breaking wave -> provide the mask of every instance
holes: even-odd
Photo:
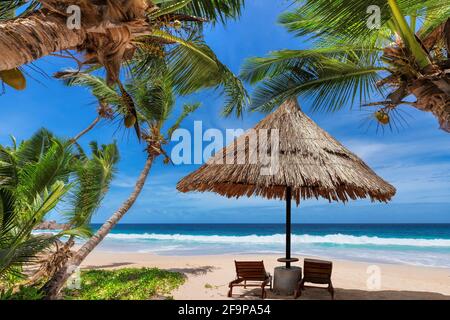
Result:
[[[309,235],[292,235],[292,243],[303,244],[317,244],[340,245],[362,245],[385,246],[433,247],[450,247],[450,239],[431,239],[409,238],[388,238],[372,236],[357,236],[341,234],[333,234],[321,236],[315,235]],[[107,236],[109,239],[142,241],[149,240],[177,241],[186,242],[209,243],[227,243],[232,244],[236,243],[255,244],[281,244],[285,243],[285,234],[263,235],[228,236],[218,235],[197,235],[175,234],[168,234],[146,233],[138,234],[112,233]]]

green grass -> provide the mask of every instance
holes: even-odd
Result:
[[[184,283],[185,277],[180,273],[166,271],[155,268],[126,268],[115,270],[90,270],[81,272],[81,289],[77,290],[73,290],[65,289],[65,299],[92,300],[145,300],[161,296],[166,296],[169,300],[171,297],[167,297],[171,291],[177,288]]]
[[[203,286],[207,289],[216,289],[220,287],[216,286],[215,286],[208,283],[207,283]]]

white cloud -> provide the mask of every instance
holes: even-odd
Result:
[[[353,139],[351,140],[347,140],[345,144],[349,149],[360,157],[365,161],[378,165],[387,165],[390,163],[396,163],[399,161],[413,162],[423,157],[437,156],[441,157],[447,155],[450,157],[450,139],[448,142],[447,146],[441,144],[433,143],[430,139],[417,141],[397,142],[378,143],[367,139]]]

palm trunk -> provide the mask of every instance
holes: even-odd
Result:
[[[127,212],[135,202],[142,190],[144,186],[152,165],[153,161],[155,157],[150,155],[147,159],[144,167],[136,183],[133,191],[128,198],[123,204],[102,226],[77,252],[63,268],[54,275],[46,284],[43,288],[47,299],[55,299],[72,273],[78,268],[83,261],[107,235]]]
[[[28,285],[35,285],[39,282],[41,282],[44,277],[47,278],[51,277],[58,272],[61,268],[65,266],[68,260],[69,260],[73,253],[71,250],[75,243],[75,237],[71,236],[66,243],[65,243],[60,247],[56,246],[56,251],[45,258],[45,259],[41,264],[39,268],[24,284]]]
[[[101,116],[97,116],[91,124],[86,128],[78,134],[73,138],[70,141],[71,144],[75,143],[83,136],[91,130],[100,122],[101,118]]]
[[[418,109],[422,111],[431,112],[438,121],[441,129],[446,132],[450,133],[450,95],[445,92],[445,88],[441,88],[432,81],[426,80],[417,80],[414,84],[410,89],[412,93],[416,96],[417,100],[414,106]]]
[[[450,18],[437,27],[419,42],[415,36],[411,28],[409,28],[397,5],[395,0],[388,0],[396,20],[394,20],[398,30],[403,29],[403,41],[410,50],[415,60],[421,66],[420,77],[407,73],[404,75],[407,80],[399,78],[398,74],[393,74],[382,81],[380,85],[391,84],[397,88],[398,95],[393,92],[395,99],[393,100],[394,104],[399,104],[403,98],[411,94],[418,99],[412,105],[419,110],[432,113],[439,123],[441,129],[450,133],[450,79],[448,75],[449,65],[449,60],[437,59],[432,64],[426,51],[432,51],[435,46],[439,41],[443,40],[448,52],[450,48]],[[399,57],[410,59],[409,55],[405,54],[401,46],[395,47],[388,47],[384,49],[384,56],[393,61],[400,60]],[[401,61],[397,65],[401,74]],[[402,92],[402,85],[406,87],[404,92]]]
[[[25,18],[20,18],[0,23],[0,50],[1,54],[0,63],[0,71],[16,68],[42,57],[58,51],[75,48],[81,45],[85,40],[87,35],[84,29],[78,30],[77,29],[71,30],[66,26],[66,18],[62,16],[48,13],[44,14],[42,11],[38,11]]]
[[[95,1],[51,0],[41,1],[43,8],[23,18],[17,18],[0,22],[0,71],[13,69],[55,52],[73,49],[79,51],[87,51],[90,55],[89,59],[95,62],[99,62],[107,68],[116,66],[122,62],[125,51],[132,54],[133,49],[129,47],[130,42],[134,37],[151,34],[151,28],[144,17],[147,10],[156,10],[155,6],[150,2],[142,0],[127,0],[125,6],[123,0],[110,0],[99,4]],[[69,6],[77,3],[80,9],[81,17],[80,26],[69,28],[68,24],[70,16],[66,11]]]

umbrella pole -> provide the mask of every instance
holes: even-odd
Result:
[[[291,187],[287,187],[286,190],[286,259],[291,259],[291,192]],[[286,268],[290,268],[291,267],[291,263],[290,261],[286,261]]]

